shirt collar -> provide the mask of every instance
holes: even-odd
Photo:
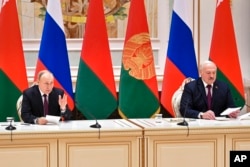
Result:
[[[41,96],[44,97],[42,96],[46,93],[44,93],[39,89]],[[48,96],[50,95],[46,94],[48,98]]]
[[[202,80],[203,83],[205,88],[208,86],[206,85],[210,85],[208,84]],[[213,87],[213,84],[211,84],[210,83],[211,87]]]

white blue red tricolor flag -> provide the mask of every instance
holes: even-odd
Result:
[[[195,53],[194,46],[192,30],[193,20],[193,0],[175,0],[174,3],[170,30],[169,41],[168,45],[166,61],[164,75],[162,88],[161,101],[162,106],[167,110],[172,117],[175,117],[175,114],[172,108],[171,101],[172,97],[174,93],[179,87],[184,79],[188,77],[191,77],[195,79],[198,77],[198,71]]]
[[[35,79],[38,72],[45,69],[53,73],[55,80],[55,86],[63,89],[68,97],[68,105],[71,110],[74,108],[73,91],[68,55],[64,29],[62,13],[61,4],[60,0],[48,0],[47,7],[42,37],[40,46],[39,55],[36,68]]]

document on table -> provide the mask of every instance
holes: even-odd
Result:
[[[59,124],[60,118],[59,116],[46,115],[46,120],[49,122],[47,123]]]
[[[229,115],[231,113],[241,109],[241,107],[237,107],[233,108],[228,108],[221,113],[220,115]]]
[[[237,117],[239,118],[236,119],[241,120],[246,119],[250,119],[250,112],[248,112],[244,114]]]
[[[230,118],[224,117],[215,117],[215,120],[221,121],[225,121],[230,120]]]

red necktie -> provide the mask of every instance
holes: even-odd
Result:
[[[208,90],[207,97],[208,108],[210,111],[211,107],[211,101],[212,97],[211,92],[211,87],[213,86],[210,85],[208,85],[206,86]]]
[[[45,94],[42,96],[44,97],[44,101],[43,105],[44,109],[44,116],[48,115],[48,106],[47,95]]]

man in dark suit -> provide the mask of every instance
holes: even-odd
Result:
[[[219,116],[226,109],[230,107],[235,107],[235,105],[229,88],[227,84],[216,79],[217,68],[215,64],[211,61],[205,61],[200,67],[199,71],[200,77],[196,80],[190,82],[185,85],[181,100],[180,111],[183,116],[191,118],[209,119],[212,120]],[[237,118],[240,111],[238,110],[228,115],[232,118]],[[210,89],[211,100],[208,100],[209,88],[206,86],[209,85]],[[209,101],[211,102],[209,105]]]
[[[23,91],[23,97],[21,110],[21,114],[22,120],[26,123],[32,123],[39,124],[44,125],[42,124],[47,124],[46,115],[62,116],[61,117],[61,119],[63,119],[67,120],[71,118],[71,111],[68,109],[67,104],[67,95],[65,95],[63,90],[58,88],[54,87],[54,77],[52,73],[46,70],[44,70],[38,73],[37,82],[35,85]],[[46,107],[43,103],[47,103]]]

